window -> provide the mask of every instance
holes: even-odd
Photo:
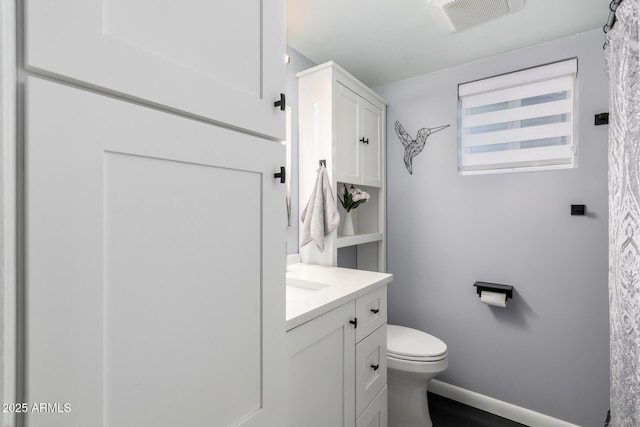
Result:
[[[469,174],[525,170],[539,170],[576,167],[576,150],[574,136],[574,84],[577,72],[577,58],[463,84],[458,87],[459,105],[459,173]]]

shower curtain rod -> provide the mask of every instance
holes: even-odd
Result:
[[[605,34],[610,30],[612,29],[615,24],[616,20],[616,16],[615,13],[619,5],[623,0],[612,0],[610,3],[609,7],[610,11],[609,16],[607,22],[603,28],[603,30]]]

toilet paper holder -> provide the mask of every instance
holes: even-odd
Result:
[[[506,294],[506,300],[513,298],[513,286],[509,285],[505,285],[485,282],[476,281],[473,286],[475,286],[477,291],[478,296],[481,296],[482,291],[487,291]]]

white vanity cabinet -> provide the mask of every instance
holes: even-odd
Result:
[[[289,390],[287,426],[324,427],[361,427],[387,427],[386,368],[386,285],[347,302],[292,329],[287,332],[287,346],[289,354]]]
[[[299,199],[302,206],[307,203],[315,184],[319,162],[324,159],[341,218],[347,214],[337,200],[338,194],[345,184],[348,189],[352,184],[359,187],[371,194],[371,199],[352,211],[356,236],[341,236],[342,220],[337,230],[325,239],[325,249],[321,253],[312,243],[303,247],[299,251],[303,262],[334,266],[338,266],[338,251],[343,248],[356,247],[358,268],[373,271],[385,271],[385,146],[386,101],[334,62],[329,62],[298,73],[299,143]]]

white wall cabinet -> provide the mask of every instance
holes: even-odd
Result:
[[[284,139],[285,113],[273,105],[285,88],[285,0],[228,2],[148,0],[24,0],[24,71],[24,116],[20,120],[25,147],[24,234],[24,351],[24,375],[18,387],[28,402],[69,403],[71,411],[20,414],[18,424],[27,427],[141,426],[212,425],[223,427],[280,427],[284,424],[286,391],[285,278],[285,236],[284,187],[274,176],[285,163],[284,147],[273,140]]]
[[[324,427],[387,426],[387,410],[386,385],[387,381],[386,344],[386,285],[378,289],[317,317],[287,332],[287,346],[289,354],[289,389],[287,426]],[[367,311],[367,316],[358,315]]]
[[[25,69],[96,87],[236,128],[245,129],[274,139],[285,140],[285,117],[273,105],[285,88],[285,4],[284,0],[257,2],[250,0],[236,0],[232,2],[129,0],[25,0]]]
[[[371,103],[339,81],[337,86],[335,146],[336,154],[336,179],[341,182],[376,187],[382,187],[382,148],[383,106],[379,103]]]
[[[337,193],[344,184],[348,188],[354,184],[371,193],[372,198],[352,212],[356,236],[341,236],[342,223],[325,241],[325,248],[322,253],[312,244],[301,247],[300,252],[302,262],[338,266],[338,249],[352,247],[357,247],[358,268],[375,271],[385,271],[385,141],[386,103],[382,98],[335,63],[329,62],[298,73],[299,96],[299,199],[302,206],[307,202],[313,189],[320,160],[325,160],[328,173],[341,216],[344,219],[345,211],[337,201]]]

